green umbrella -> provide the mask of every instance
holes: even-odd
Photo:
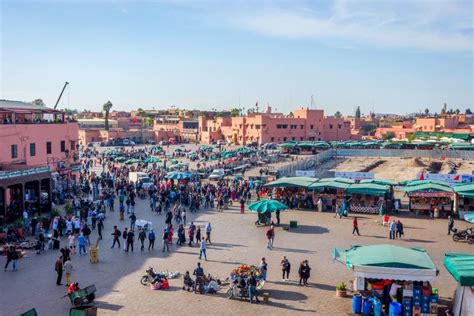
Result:
[[[126,161],[125,160],[125,164],[129,165],[137,163],[139,163],[142,161],[138,159],[130,159]]]
[[[161,162],[161,160],[157,158],[153,157],[151,157],[144,160],[145,163],[157,163]]]
[[[124,157],[118,157],[114,159],[116,160],[114,161],[119,162],[125,162],[127,159]]]
[[[249,205],[248,207],[251,211],[260,213],[271,212],[286,210],[288,206],[278,201],[274,200],[260,200],[262,201],[255,202]]]

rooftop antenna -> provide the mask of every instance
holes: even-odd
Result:
[[[54,109],[56,109],[64,92],[65,89],[69,83],[69,82],[66,81],[60,94],[58,98],[54,107]]]

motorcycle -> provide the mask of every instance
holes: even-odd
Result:
[[[145,286],[149,285],[150,284],[154,284],[163,280],[166,280],[167,278],[168,277],[164,274],[157,272],[152,268],[151,267],[146,270],[146,272],[147,274],[142,276],[140,280],[140,283]]]
[[[452,238],[454,239],[452,240],[456,242],[461,241],[466,241],[471,244],[474,243],[474,232],[473,228],[468,228],[468,229],[457,231],[455,231]]]

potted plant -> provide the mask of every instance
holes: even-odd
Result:
[[[346,286],[344,282],[342,282],[336,286],[336,296],[339,297],[346,297],[347,295],[347,290]]]
[[[53,218],[57,216],[60,216],[60,211],[56,208],[52,208],[51,213],[51,217]]]
[[[71,203],[69,202],[67,202],[64,207],[65,213],[68,215],[72,215],[74,213],[74,209]]]

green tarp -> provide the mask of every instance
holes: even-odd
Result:
[[[408,193],[415,192],[450,192],[454,191],[450,187],[432,183],[428,183],[426,184],[414,185],[410,186],[400,187],[400,189]]]
[[[454,192],[458,193],[460,196],[468,198],[474,198],[474,184],[470,183],[468,184],[460,184],[453,187]]]
[[[416,138],[422,138],[435,137],[440,138],[444,137],[460,139],[465,140],[467,140],[471,138],[470,134],[458,133],[433,133],[419,132],[414,133],[414,134]]]
[[[278,179],[267,184],[264,186],[273,187],[302,187],[306,188],[317,180],[316,178],[304,177],[285,177]]]
[[[349,269],[358,266],[365,266],[391,268],[412,269],[419,269],[438,270],[431,258],[425,250],[420,248],[412,248],[383,244],[381,245],[355,246],[348,250],[344,250],[333,248],[332,253],[334,259],[346,264]]]
[[[346,190],[350,185],[354,183],[354,181],[350,179],[340,178],[324,178],[312,184],[307,188],[317,190],[327,189],[325,188],[333,189]]]
[[[461,286],[474,286],[474,255],[470,254],[465,254],[449,253],[444,256],[444,265],[448,271]]]
[[[361,180],[360,183],[370,183],[382,185],[394,186],[400,184],[397,182],[388,180],[372,179],[369,179],[365,180]]]
[[[389,191],[390,187],[389,185],[384,185],[373,183],[354,183],[356,184],[351,184],[346,190],[347,193],[358,194],[373,195],[378,196],[382,196]]]

